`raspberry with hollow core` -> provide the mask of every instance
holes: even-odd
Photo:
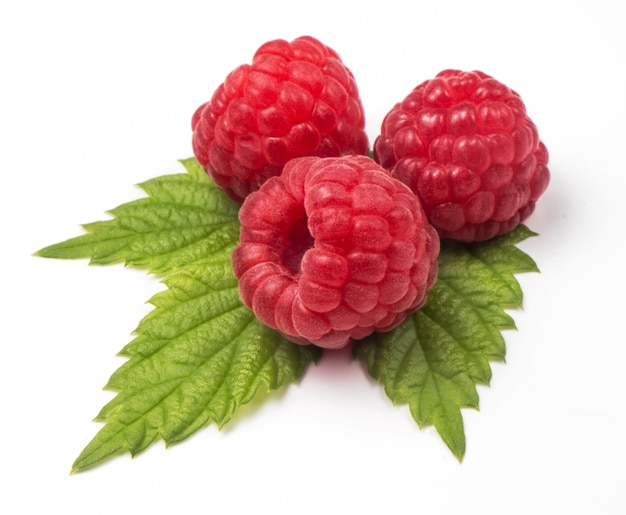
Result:
[[[336,158],[303,157],[292,160],[286,165],[282,174],[265,182],[258,191],[248,196],[240,209],[239,218],[241,222],[240,243],[233,252],[232,262],[242,300],[262,322],[278,330],[290,340],[304,344],[310,343],[327,348],[340,348],[354,339],[360,339],[376,331],[386,331],[395,327],[425,302],[428,291],[437,278],[438,234],[427,221],[418,199],[408,188],[369,158],[362,156],[345,156]]]

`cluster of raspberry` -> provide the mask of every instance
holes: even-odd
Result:
[[[231,199],[242,204],[239,214],[241,225],[240,241],[231,258],[243,303],[263,322],[294,342],[338,349],[375,331],[390,331],[423,305],[436,279],[440,237],[468,242],[486,240],[510,231],[530,215],[549,182],[548,153],[518,93],[483,72],[446,70],[417,86],[385,116],[371,153],[365,129],[365,117],[355,78],[334,50],[309,35],[290,41],[274,40],[261,45],[250,64],[240,65],[229,74],[209,100],[198,108],[192,117],[193,147],[196,160]]]

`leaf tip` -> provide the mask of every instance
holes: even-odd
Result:
[[[88,468],[90,467],[84,467],[78,464],[78,459],[72,466],[69,473],[69,477],[74,476],[83,472]]]
[[[460,464],[462,464],[464,458],[465,452],[465,442],[463,437],[462,442],[457,442],[457,445],[447,441],[445,442],[449,449]]]
[[[85,469],[85,467],[80,465],[79,462],[79,457],[72,465],[69,474],[70,476],[74,476],[79,473],[83,472]]]
[[[31,257],[38,257],[47,258],[54,257],[54,256],[51,252],[52,248],[53,249],[54,245],[50,245],[52,246],[47,246],[40,249],[36,251],[31,254]]]

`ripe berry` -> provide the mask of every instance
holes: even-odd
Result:
[[[367,153],[369,144],[364,128],[365,118],[355,79],[336,52],[312,37],[304,36],[291,42],[276,40],[265,43],[256,52],[250,65],[244,64],[232,71],[214,93],[211,100],[198,108],[192,118],[193,148],[196,159],[214,180],[234,200],[241,201],[270,177],[280,174],[284,165],[294,157],[312,155],[324,157]]]
[[[240,243],[233,252],[232,262],[242,300],[262,322],[278,330],[292,341],[329,348],[340,348],[353,339],[360,339],[376,331],[390,331],[424,303],[428,290],[436,280],[439,243],[437,233],[427,221],[417,198],[408,188],[369,158],[364,156],[345,156],[336,158],[301,157],[288,162],[281,176],[271,178],[245,200],[238,215],[241,222]]]
[[[525,106],[517,93],[484,73],[447,70],[418,86],[383,119],[381,134],[374,143],[374,158],[394,176],[408,185],[421,199],[427,216],[441,236],[466,241],[484,240],[510,231],[534,211],[536,201],[546,188],[549,181],[547,149],[539,139],[536,127],[526,114]]]

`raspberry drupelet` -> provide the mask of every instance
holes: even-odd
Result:
[[[292,158],[310,155],[325,157],[353,154],[367,155],[369,144],[364,128],[365,116],[354,77],[335,51],[310,36],[303,36],[292,41],[274,40],[263,44],[255,53],[251,64],[243,64],[231,72],[213,94],[211,100],[198,107],[192,118],[192,143],[196,159],[212,178],[234,200],[240,202],[270,177],[280,174],[284,165]]]
[[[537,128],[527,115],[525,105],[517,93],[488,75],[478,71],[468,72],[445,70],[432,79],[422,83],[388,113],[383,121],[380,135],[374,143],[374,159],[407,185],[420,197],[426,214],[441,236],[466,241],[484,240],[510,231],[534,212],[535,204],[549,183],[548,152],[538,136]]]
[[[439,239],[435,230],[428,222],[417,198],[406,185],[391,177],[390,173],[365,156],[345,156],[336,158],[303,157],[292,160],[286,165],[281,176],[271,178],[245,200],[238,215],[241,222],[240,243],[233,252],[232,262],[242,300],[264,324],[276,329],[293,342],[329,348],[340,348],[375,331],[390,331],[425,302],[428,291],[436,280]]]

